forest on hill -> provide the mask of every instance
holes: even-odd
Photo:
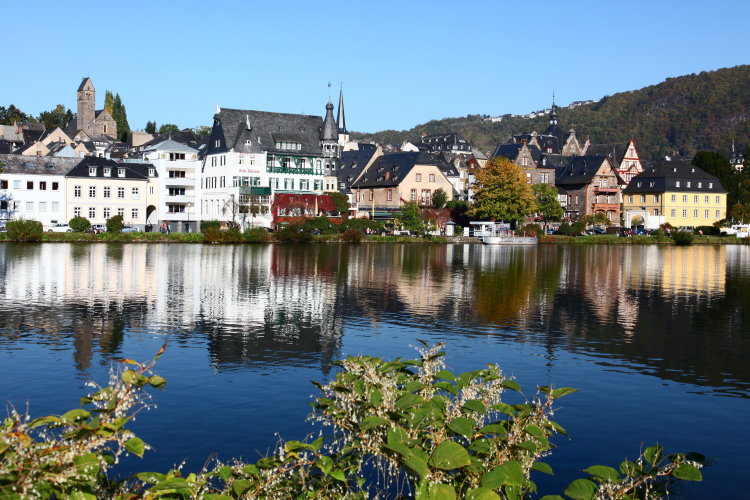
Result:
[[[690,157],[700,150],[714,150],[727,153],[734,139],[738,149],[744,150],[750,143],[750,64],[672,78],[659,84],[632,91],[605,96],[597,102],[558,110],[558,124],[566,130],[573,126],[582,144],[588,136],[592,143],[620,143],[634,137],[641,157],[650,160],[677,154]],[[433,120],[405,131],[388,130],[375,133],[352,133],[355,139],[395,144],[417,140],[424,134],[456,132],[473,143],[482,152],[490,154],[497,144],[507,142],[511,135],[534,131],[543,132],[549,124],[548,115],[534,118],[516,117],[505,118],[500,122],[489,122],[486,115],[470,115],[464,117]]]

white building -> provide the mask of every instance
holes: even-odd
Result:
[[[73,158],[37,157],[9,154],[0,156],[0,221],[19,219],[36,220],[45,225],[68,222],[66,215],[66,199],[65,176],[81,159]]]
[[[217,109],[203,164],[201,179],[202,204],[201,211],[203,220],[218,220],[243,226],[258,225],[268,227],[272,224],[271,204],[274,193],[313,194],[323,194],[324,188],[323,118],[316,116],[233,109]]]
[[[202,162],[198,156],[198,150],[169,138],[156,144],[148,146],[141,153],[142,161],[153,164],[160,179],[158,193],[157,218],[159,228],[164,224],[169,226],[170,231],[177,232],[196,232],[200,230],[199,223],[201,219],[199,195],[200,185],[200,177]]]

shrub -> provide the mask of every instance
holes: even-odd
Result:
[[[560,226],[557,232],[561,235],[569,236],[571,233],[571,225],[567,222],[563,222]]]
[[[91,225],[90,221],[86,218],[80,216],[76,216],[69,220],[69,226],[74,232],[81,233],[88,231],[90,229]]]
[[[378,233],[383,231],[384,227],[383,223],[379,221],[374,221],[369,219],[357,218],[352,218],[344,221],[339,227],[340,232],[344,232],[350,229],[355,229],[364,233],[369,229],[371,232]]]
[[[312,234],[303,230],[303,225],[293,224],[287,225],[276,233],[276,239],[281,242],[290,243],[309,243],[313,238]]]
[[[0,481],[0,498],[326,498],[408,497],[428,499],[471,498],[530,498],[537,488],[531,479],[532,470],[552,474],[551,466],[539,461],[554,449],[549,439],[566,431],[551,419],[558,399],[576,391],[571,388],[538,387],[537,397],[512,405],[503,401],[506,392],[522,393],[518,382],[502,374],[497,364],[457,375],[445,369],[442,346],[424,346],[417,359],[388,361],[372,356],[350,356],[339,362],[340,370],[328,385],[315,383],[322,395],[314,400],[311,419],[323,425],[320,437],[312,442],[292,441],[281,443],[275,453],[250,464],[235,460],[227,464],[214,460],[197,473],[184,473],[178,469],[164,473],[142,472],[123,482],[110,481],[107,471],[125,451],[142,458],[150,447],[125,427],[136,413],[151,406],[147,387],[162,389],[167,381],[152,371],[156,359],[146,365],[125,358],[119,371],[112,371],[108,387],[94,386],[92,393],[80,399],[82,408],[34,419],[13,410],[0,425],[3,475]],[[582,469],[588,477],[574,480],[563,492],[571,498],[662,498],[678,480],[700,481],[704,457],[694,453],[665,455],[661,445],[648,447],[636,461],[622,461],[618,470],[600,465]]]
[[[303,224],[303,229],[309,232],[313,231],[317,231],[322,234],[329,234],[334,231],[334,227],[329,218],[325,217],[316,217],[311,219],[307,219]]]
[[[579,236],[585,233],[586,227],[585,223],[581,221],[578,221],[571,224],[571,228],[570,235],[575,236]]]
[[[694,233],[697,234],[709,235],[720,236],[720,228],[712,226],[700,226],[694,229]]]
[[[265,228],[261,227],[256,227],[254,228],[248,228],[244,231],[243,236],[244,240],[248,242],[257,243],[264,243],[270,241],[270,235],[269,231]]]
[[[234,229],[223,230],[211,227],[208,227],[203,233],[203,241],[210,243],[238,243],[243,241],[243,235],[238,229],[232,228]]]
[[[32,242],[41,241],[43,237],[43,226],[41,222],[33,220],[19,219],[21,220],[13,220],[6,223],[6,230],[8,239],[12,241],[25,242]]]
[[[341,240],[345,242],[352,243],[360,243],[363,238],[363,233],[356,229],[347,229],[341,236]]]
[[[520,228],[520,232],[528,236],[538,237],[544,234],[542,229],[539,224],[528,224]]]
[[[200,224],[200,231],[201,233],[205,233],[208,229],[215,229],[217,230],[221,228],[221,222],[217,220],[212,220],[208,221],[201,221]]]
[[[686,246],[692,244],[694,237],[693,233],[686,231],[677,231],[672,233],[672,238],[676,245]]]
[[[117,215],[107,219],[106,224],[107,232],[114,233],[119,233],[122,229],[124,227],[123,218],[121,215]]]

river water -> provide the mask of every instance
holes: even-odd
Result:
[[[415,357],[416,339],[446,343],[448,369],[462,372],[498,362],[505,374],[515,376],[529,396],[537,385],[572,386],[580,391],[561,400],[555,419],[568,430],[571,439],[555,438],[556,450],[547,460],[557,475],[535,477],[543,494],[558,493],[591,464],[617,465],[650,445],[660,441],[667,451],[699,451],[711,459],[702,483],[689,485],[683,493],[686,498],[748,498],[743,484],[750,440],[750,246],[588,246],[492,247],[477,245],[322,244],[308,245],[0,244],[0,399],[35,416],[74,409],[88,379],[104,383],[114,358],[150,359],[164,342],[168,347],[156,370],[169,381],[163,392],[155,391],[156,409],[140,415],[132,428],[156,449],[142,459],[126,459],[120,472],[163,470],[185,461],[187,470],[197,470],[212,454],[254,460],[274,447],[279,439],[300,439],[312,429],[305,420],[314,389],[309,380],[326,381],[336,372],[330,363],[348,354]]]

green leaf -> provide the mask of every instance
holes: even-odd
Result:
[[[552,391],[551,393],[551,397],[554,398],[559,398],[577,391],[577,389],[568,387],[562,387],[564,388],[559,388]]]
[[[346,482],[346,476],[344,472],[342,470],[338,469],[334,469],[328,474],[332,477],[337,480],[342,482]]]
[[[546,439],[546,437],[543,432],[538,426],[534,425],[528,425],[524,430],[526,433],[536,438],[541,440]]]
[[[465,500],[500,500],[500,497],[491,489],[482,487],[478,488],[475,488],[468,491],[465,496]]]
[[[441,369],[443,370],[438,370],[435,374],[435,378],[452,381],[455,381],[456,379],[455,375],[451,372],[447,370]]]
[[[564,494],[576,500],[589,500],[593,498],[597,490],[596,484],[589,480],[585,479],[577,479],[568,485],[568,487],[564,490]]]
[[[91,417],[91,413],[85,410],[81,409],[75,409],[67,412],[60,417],[60,421],[61,420],[66,423],[74,423],[79,420],[86,419]]]
[[[452,431],[465,437],[469,438],[473,435],[473,431],[476,424],[476,421],[472,418],[457,417],[453,420],[447,424],[448,428]]]
[[[521,392],[521,388],[519,384],[516,381],[512,380],[504,380],[501,384],[501,386],[507,389],[509,389],[520,393]]]
[[[155,472],[142,472],[135,474],[136,478],[145,483],[151,484],[155,484],[163,480],[167,477],[163,474]]]
[[[423,478],[428,475],[429,471],[428,465],[426,461],[412,454],[408,456],[404,457],[403,463],[410,469]]]
[[[644,458],[652,465],[656,467],[661,460],[663,453],[663,447],[657,444],[657,445],[649,447],[644,451]]]
[[[482,454],[488,454],[490,451],[490,441],[487,439],[477,439],[470,444],[469,449],[477,453]]]
[[[245,474],[252,475],[258,475],[259,473],[259,469],[253,464],[248,464],[242,469]]]
[[[595,465],[583,470],[588,474],[602,481],[616,482],[620,480],[620,474],[614,469],[607,466]]]
[[[506,478],[507,474],[505,469],[500,467],[495,467],[490,471],[484,474],[481,478],[480,483],[482,487],[487,488],[491,490],[495,490],[499,488],[504,482]]]
[[[232,488],[232,492],[238,497],[244,494],[252,485],[252,481],[243,479],[244,480],[237,480],[233,482]]]
[[[540,472],[551,475],[554,475],[553,470],[549,465],[543,462],[536,462],[532,465],[531,469]]]
[[[525,476],[520,464],[514,461],[510,461],[497,467],[492,470],[500,469],[504,475],[501,485],[521,487],[523,484]]]
[[[466,411],[471,411],[479,413],[486,413],[486,407],[481,401],[475,400],[467,400],[462,407]]]
[[[201,497],[205,500],[232,500],[232,497],[227,495],[215,494],[206,494]]]
[[[225,482],[229,482],[227,481],[232,477],[232,473],[233,473],[232,467],[228,466],[223,466],[218,469],[217,473],[220,478]]]
[[[74,457],[73,462],[76,467],[77,471],[82,474],[93,474],[99,470],[100,465],[98,457],[96,453],[90,453],[83,455]]]
[[[491,406],[492,409],[497,410],[505,414],[510,416],[514,416],[515,415],[515,411],[512,406],[505,403],[499,403]]]
[[[431,483],[428,488],[428,500],[456,500],[456,494],[452,485],[446,484]]]
[[[563,497],[558,495],[546,495],[539,500],[567,500]]]
[[[413,392],[419,391],[425,387],[425,384],[422,383],[418,381],[414,380],[406,384],[404,388],[406,391]]]
[[[125,444],[125,449],[141,458],[143,458],[144,453],[145,449],[145,443],[141,439],[136,437],[131,437]]]
[[[374,407],[378,407],[381,406],[383,398],[382,393],[382,392],[376,389],[375,389],[370,393],[368,401],[370,405]]]
[[[487,434],[506,435],[507,431],[506,427],[502,424],[498,423],[499,424],[489,424],[482,427],[479,432],[483,434]]]
[[[444,390],[449,393],[455,396],[458,392],[458,390],[454,384],[450,382],[445,381],[441,381],[433,384],[434,387]]]
[[[690,464],[681,464],[676,466],[673,470],[671,475],[676,478],[687,481],[702,481],[702,474],[700,470],[696,467]]]
[[[317,467],[325,474],[329,474],[332,469],[333,465],[333,461],[331,457],[327,456],[321,456],[315,463],[316,467]]]
[[[133,385],[137,382],[138,378],[138,374],[135,371],[131,370],[127,370],[122,373],[121,378],[124,383],[128,385]]]
[[[621,473],[627,476],[633,478],[640,474],[640,469],[638,465],[634,462],[626,460],[621,463],[619,468]]]
[[[159,389],[163,388],[167,381],[162,377],[158,375],[154,375],[148,378],[148,383],[153,387],[157,389]]]
[[[536,444],[532,441],[525,441],[517,444],[515,445],[519,448],[525,449],[532,452],[536,452],[538,448]]]
[[[52,416],[46,416],[35,419],[29,424],[29,428],[34,428],[43,425],[54,423],[58,423],[62,420],[58,417]]]
[[[151,488],[151,491],[173,490],[180,489],[190,489],[190,484],[183,478],[171,478],[160,482],[155,485]]]
[[[395,405],[398,410],[403,410],[417,406],[424,403],[424,399],[420,396],[411,393],[407,393],[396,401]]]
[[[459,444],[452,441],[444,441],[439,444],[432,453],[429,460],[429,465],[443,470],[451,470],[469,465],[471,463],[469,455],[466,449]]]
[[[388,420],[382,417],[378,416],[367,416],[359,423],[359,427],[362,431],[366,431],[376,427],[384,425],[388,423]]]

